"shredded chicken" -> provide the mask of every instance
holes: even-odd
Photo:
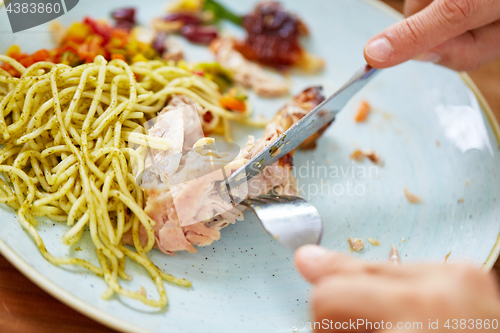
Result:
[[[320,88],[314,87],[305,90],[282,108],[267,126],[261,138],[256,140],[250,135],[246,145],[233,160],[227,161],[224,154],[206,156],[195,148],[174,162],[178,168],[176,172],[158,177],[167,184],[167,188],[155,188],[147,190],[146,213],[157,222],[154,228],[157,248],[166,253],[173,254],[177,251],[197,252],[195,246],[205,246],[220,238],[220,230],[230,224],[242,219],[244,207],[238,205],[234,206],[220,199],[217,186],[224,178],[222,172],[209,172],[215,165],[215,170],[224,170],[227,175],[235,171],[283,133],[292,125],[323,100]],[[293,151],[272,165],[268,166],[258,175],[248,181],[245,195],[252,197],[271,192],[278,194],[297,195],[297,184],[292,172],[292,161]],[[174,121],[171,110],[179,102],[173,99],[159,116],[155,126],[148,131],[150,135],[171,138],[172,146],[177,148],[181,145],[176,138],[178,131],[164,124],[163,118],[169,117]],[[159,168],[170,173],[171,156],[167,156],[167,165]],[[147,237],[144,230],[140,229],[139,235],[141,242],[147,243]],[[124,242],[133,243],[132,235],[128,232],[124,237]],[[164,155],[157,158],[153,157],[157,162],[163,163]],[[201,144],[211,143],[203,138]],[[184,100],[184,95],[178,97]]]
[[[184,95],[175,95],[169,102],[167,106],[161,111],[160,115],[170,110],[188,105],[193,105],[196,109],[200,117],[202,128],[205,133],[210,133],[217,125],[219,121],[219,116],[211,112],[207,109],[203,107],[198,103],[190,98]]]
[[[171,37],[166,39],[165,44],[165,50],[162,55],[162,58],[167,61],[172,60],[177,62],[178,61],[184,59],[184,55],[183,52],[182,47],[179,42],[178,42]]]
[[[132,29],[131,33],[131,37],[142,43],[147,44],[152,44],[155,37],[155,31],[146,27],[141,26],[137,26]]]
[[[233,73],[234,80],[245,87],[254,90],[259,96],[266,97],[278,97],[288,94],[292,83],[288,80],[276,78],[270,74],[265,72],[259,65],[244,58],[243,55],[234,49],[235,41],[233,38],[226,37],[214,40],[209,46],[214,53],[218,62]]]
[[[350,250],[354,252],[358,252],[362,250],[364,248],[364,244],[361,238],[353,238],[349,237],[347,240],[349,244],[350,248]]]
[[[163,32],[170,33],[178,32],[181,28],[183,26],[183,22],[179,21],[166,21],[160,18],[154,18],[152,21],[152,25],[155,30]]]
[[[325,100],[321,92],[323,87],[318,86],[310,87],[299,94],[289,103],[279,111],[275,117],[276,121],[283,124],[281,125],[287,129],[297,122],[311,110]],[[299,149],[315,149],[317,140],[331,124],[330,122],[303,142],[299,147]]]
[[[65,28],[58,20],[54,20],[50,23],[49,27],[49,31],[50,31],[52,35],[52,39],[56,45],[60,45],[67,32],[67,28]]]

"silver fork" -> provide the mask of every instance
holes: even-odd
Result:
[[[306,244],[320,244],[323,228],[322,220],[316,208],[300,197],[290,196],[260,195],[260,196],[244,200],[238,203],[250,209],[255,213],[265,229],[269,233],[277,240],[288,248],[293,251]]]
[[[302,198],[283,196],[278,197],[269,195],[252,198],[241,201],[234,201],[231,191],[261,172],[265,167],[275,162],[298,146],[317,131],[333,121],[337,113],[341,111],[350,99],[374,77],[378,70],[365,65],[342,87],[293,125],[278,138],[267,146],[243,166],[227,178],[221,185],[219,189],[219,195],[226,201],[230,199],[233,203],[240,203],[252,209],[260,220],[265,229],[280,242],[292,250],[306,244],[319,244],[323,230],[322,221],[316,209]]]

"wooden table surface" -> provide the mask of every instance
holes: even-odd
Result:
[[[83,332],[112,332],[114,331],[105,327],[84,316],[63,304],[46,293],[31,282],[20,273],[0,255],[0,332],[36,332],[45,333],[70,332],[74,333]],[[470,74],[473,79],[485,96],[495,114],[496,118],[500,121],[500,58],[498,60]],[[383,0],[400,11],[402,7],[402,0]],[[500,266],[498,261],[495,269],[500,270]]]

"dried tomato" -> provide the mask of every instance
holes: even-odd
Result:
[[[218,36],[218,31],[216,27],[210,26],[185,25],[181,28],[180,33],[191,42],[203,44],[208,44]]]
[[[278,2],[272,1],[259,4],[252,13],[245,16],[243,20],[244,27],[248,34],[246,40],[242,43],[237,43],[236,49],[248,59],[259,62],[263,64],[275,67],[282,67],[291,66],[296,63],[302,54],[302,48],[299,39],[300,36],[307,33],[305,26],[296,16],[285,11]]]
[[[211,123],[212,119],[213,121],[213,116],[211,112],[209,111],[208,111],[203,115],[203,119],[205,123]]]

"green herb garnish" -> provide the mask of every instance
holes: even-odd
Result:
[[[201,70],[204,76],[209,79],[216,83],[219,87],[220,91],[223,93],[234,83],[231,72],[230,72],[219,64],[214,62],[215,63],[199,63],[194,66],[193,70]]]
[[[203,10],[212,12],[215,21],[220,20],[227,20],[237,25],[242,26],[243,24],[243,17],[236,14],[229,10],[218,2],[214,0],[205,0],[203,6]]]

